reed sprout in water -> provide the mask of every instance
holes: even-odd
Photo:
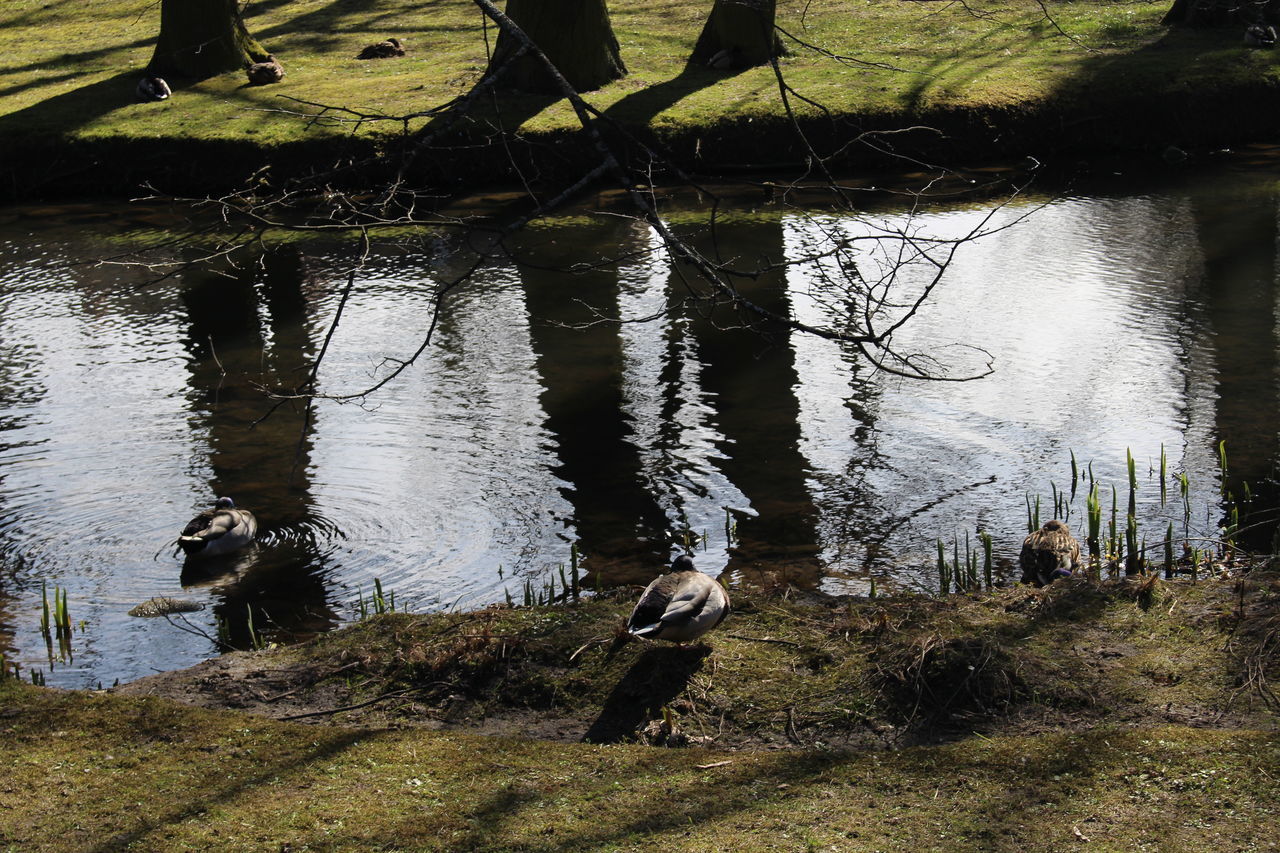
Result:
[[[1172,472],[1168,450],[1162,442],[1158,458],[1148,455],[1147,480],[1158,477],[1158,507],[1153,493],[1146,508],[1139,508],[1139,482],[1136,458],[1131,448],[1126,448],[1124,474],[1128,486],[1123,517],[1117,483],[1111,483],[1111,508],[1104,531],[1102,490],[1107,484],[1095,479],[1092,460],[1083,464],[1072,449],[1069,453],[1071,490],[1049,480],[1054,517],[1065,521],[1071,516],[1079,483],[1089,482],[1084,501],[1087,524],[1080,543],[1087,546],[1088,556],[1084,569],[1092,578],[1101,579],[1104,569],[1110,577],[1161,572],[1170,580],[1179,574],[1189,575],[1193,581],[1221,565],[1224,569],[1243,556],[1241,541],[1244,533],[1259,526],[1251,523],[1252,489],[1246,481],[1238,484],[1239,500],[1227,484],[1229,472],[1225,441],[1217,443],[1218,467],[1222,478],[1221,503],[1211,500],[1205,514],[1211,530],[1197,534],[1192,525],[1192,499],[1190,475],[1185,471]],[[994,586],[993,539],[987,531],[979,531],[976,549],[966,533],[962,549],[958,535],[954,537],[949,549],[942,539],[937,540],[936,568],[939,588],[944,594]],[[1024,494],[1027,533],[1041,528],[1040,497],[1028,492]],[[1170,482],[1176,480],[1181,506],[1171,506]],[[1280,529],[1277,529],[1269,552],[1280,557]],[[1143,524],[1160,531],[1148,541]],[[1154,510],[1155,519],[1147,519],[1143,513]]]
[[[40,625],[41,633],[45,640],[50,664],[55,660],[53,641],[56,636],[58,650],[56,660],[64,661],[72,659],[71,641],[73,628],[70,615],[66,590],[55,585],[52,608],[49,600],[47,583],[42,579],[42,607]]]
[[[1101,552],[1100,538],[1101,534],[1101,516],[1102,510],[1096,482],[1091,485],[1086,502],[1088,530],[1086,541],[1091,560],[1096,564],[1099,560]]]
[[[983,530],[978,533],[981,551],[977,548],[972,547],[970,535],[966,530],[963,554],[960,548],[959,536],[953,536],[951,561],[947,560],[946,545],[942,539],[936,540],[937,558],[936,566],[941,594],[945,595],[951,592],[969,592],[994,587],[993,570],[992,537]],[[980,575],[980,554],[982,567]]]
[[[1161,506],[1165,507],[1167,498],[1167,477],[1168,471],[1166,450],[1162,442],[1160,452],[1160,467],[1159,478],[1160,498]]]

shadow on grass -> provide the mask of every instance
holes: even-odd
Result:
[[[661,716],[662,709],[682,693],[711,651],[708,646],[689,648],[652,648],[644,652],[621,679],[606,699],[603,708],[584,736],[584,742],[603,744],[619,742],[633,736],[639,727],[649,720]]]
[[[627,126],[648,126],[656,116],[693,94],[738,74],[742,71],[714,71],[693,63],[688,63],[677,76],[665,82],[643,88],[624,97],[606,109],[603,113],[609,118]]]
[[[140,69],[132,69],[94,83],[46,99],[23,109],[0,117],[0,138],[17,139],[31,133],[65,133],[73,131],[120,108],[136,104],[136,87],[141,74]],[[175,93],[186,87],[182,82],[169,81]]]

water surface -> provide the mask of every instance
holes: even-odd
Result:
[[[684,293],[682,279],[648,229],[611,215],[533,228],[516,247],[529,264],[494,263],[447,301],[431,346],[397,379],[360,402],[278,403],[264,393],[302,385],[338,308],[357,247],[322,239],[195,265],[159,283],[149,269],[87,262],[112,255],[169,221],[166,211],[78,206],[55,210],[9,209],[0,224],[0,644],[23,665],[50,669],[38,627],[42,584],[68,589],[75,659],[54,665],[49,683],[83,687],[192,663],[213,654],[219,627],[244,644],[250,628],[281,642],[350,620],[377,580],[412,610],[481,606],[557,576],[578,552],[587,583],[645,582],[681,545],[692,547],[699,567],[736,585],[781,582],[861,594],[870,588],[933,589],[935,541],[990,531],[1006,579],[1026,524],[1028,495],[1039,496],[1047,519],[1054,489],[1071,492],[1071,457],[1124,500],[1126,448],[1139,460],[1143,535],[1159,540],[1169,519],[1193,533],[1212,533],[1219,523],[1217,442],[1228,441],[1234,483],[1248,479],[1264,516],[1277,454],[1276,185],[1256,172],[1227,168],[1022,200],[994,215],[1013,226],[965,248],[927,306],[897,337],[900,350],[940,354],[961,370],[983,363],[958,343],[988,350],[996,371],[974,383],[926,383],[879,374],[850,346],[803,334],[758,335],[721,310],[662,312]],[[316,379],[320,392],[341,396],[369,386],[417,348],[431,319],[435,285],[458,271],[435,244],[380,243],[357,277]],[[915,213],[882,208],[859,219],[769,206],[728,212],[718,227],[722,258],[800,259],[833,231],[856,237],[884,224],[961,235],[988,213],[977,202]],[[258,512],[263,541],[230,561],[185,565],[171,546],[181,524],[221,493]],[[796,264],[743,284],[753,299],[817,325],[838,308],[815,295],[826,262]],[[208,605],[182,622],[127,617],[129,607],[158,594],[192,599]],[[1163,508],[1156,476],[1162,447],[1171,471],[1189,474],[1194,512],[1187,523],[1175,485]],[[1072,525],[1082,525],[1084,483],[1072,504]],[[606,257],[623,260],[568,273],[565,267]]]

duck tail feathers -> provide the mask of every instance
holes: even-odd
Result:
[[[658,634],[664,625],[661,621],[645,626],[628,628],[628,633],[635,637],[644,638],[652,638]]]

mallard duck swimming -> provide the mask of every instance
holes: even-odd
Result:
[[[405,49],[399,39],[392,37],[384,41],[364,47],[358,55],[357,59],[364,60],[396,57],[405,55]]]
[[[246,69],[248,80],[251,85],[265,85],[280,82],[284,76],[284,70],[282,66],[273,55],[269,55],[265,61],[251,64]]]
[[[231,497],[219,497],[212,509],[203,511],[192,519],[184,528],[178,539],[178,545],[187,556],[209,557],[229,553],[249,545],[257,533],[257,520],[250,511],[236,508]]]
[[[172,93],[171,89],[165,80],[157,75],[148,73],[138,81],[135,91],[138,102],[158,101],[168,99]]]
[[[697,639],[719,625],[732,610],[726,590],[715,580],[697,570],[689,556],[682,555],[674,559],[669,572],[661,575],[647,586],[631,614],[627,624],[628,632],[633,636],[648,639],[660,639],[683,643]]]
[[[1080,545],[1064,522],[1056,519],[1046,522],[1040,529],[1025,537],[1018,560],[1023,571],[1022,582],[1043,586],[1060,577],[1069,577],[1080,564]]]

